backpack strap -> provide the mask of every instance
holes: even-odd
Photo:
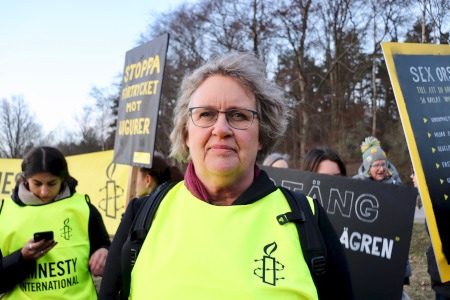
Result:
[[[122,299],[128,299],[130,289],[131,273],[143,243],[149,230],[156,212],[162,200],[167,193],[176,183],[174,182],[167,182],[160,185],[156,191],[149,195],[140,208],[131,226],[128,236],[130,248],[122,248],[122,289],[119,298]],[[128,244],[125,242],[124,247]]]
[[[279,187],[284,194],[292,210],[293,211],[277,216],[277,220],[281,226],[289,222],[295,222],[298,232],[302,250],[305,260],[309,268],[320,298],[320,292],[322,288],[326,288],[325,281],[326,277],[327,253],[326,246],[319,228],[318,223],[319,223],[317,202],[314,198],[312,202],[314,205],[314,215],[309,202],[305,195],[291,191],[291,190],[283,187]]]

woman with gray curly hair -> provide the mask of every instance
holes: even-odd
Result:
[[[231,78],[242,86],[248,94],[255,98],[256,109],[259,129],[259,139],[263,147],[259,152],[259,156],[263,157],[271,152],[277,141],[277,139],[283,136],[287,127],[289,114],[284,96],[284,92],[275,84],[266,78],[265,64],[249,53],[230,52],[226,55],[213,57],[202,66],[186,76],[184,79],[180,89],[179,98],[174,111],[174,128],[171,134],[172,147],[171,156],[182,162],[190,161],[189,150],[186,144],[187,131],[189,118],[191,113],[188,109],[193,95],[202,84],[209,78],[216,76],[221,76]]]
[[[174,128],[171,134],[172,146],[171,155],[180,161],[189,162],[183,181],[171,187],[167,188],[149,229],[132,271],[129,287],[125,284],[121,295],[133,299],[218,299],[275,298],[318,299],[318,290],[303,255],[295,224],[291,226],[281,226],[276,217],[291,210],[285,195],[256,164],[257,156],[268,153],[286,130],[288,113],[282,90],[266,78],[265,65],[252,54],[232,52],[221,56],[216,56],[184,78],[175,111]],[[326,276],[331,276],[334,286],[327,286],[328,290],[344,299],[352,299],[348,272],[342,247],[323,209],[311,199],[310,205],[316,205],[322,237],[326,242],[329,265]],[[101,290],[99,299],[115,299],[103,297]],[[123,249],[129,249],[126,242]]]

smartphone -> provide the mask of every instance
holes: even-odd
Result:
[[[46,241],[54,239],[54,235],[53,231],[45,231],[43,232],[38,232],[34,233],[34,238],[35,242],[37,242],[44,239]]]

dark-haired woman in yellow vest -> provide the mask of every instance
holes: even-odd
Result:
[[[11,198],[2,200],[0,211],[0,250],[3,255],[1,272],[0,293],[5,293],[2,299],[97,299],[97,294],[91,275],[98,276],[102,275],[110,243],[109,237],[100,214],[85,195],[76,193],[75,188],[78,182],[69,175],[67,163],[63,155],[59,150],[49,147],[40,147],[32,149],[22,161],[22,172]],[[36,232],[52,231],[53,236],[39,240]]]

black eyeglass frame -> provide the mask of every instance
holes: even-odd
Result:
[[[192,121],[195,126],[203,128],[207,128],[213,126],[217,121],[220,113],[224,113],[226,118],[227,123],[233,128],[239,130],[245,130],[249,128],[253,123],[255,116],[258,117],[258,113],[255,111],[249,109],[243,108],[233,108],[225,111],[221,111],[210,107],[203,106],[200,106],[196,107],[192,107],[188,108],[189,114]],[[207,126],[203,126],[197,125],[192,117],[192,111],[195,109],[199,109],[197,108],[202,108],[210,110],[217,112],[217,114],[216,118],[212,124]],[[252,118],[248,126],[244,128],[238,128],[230,124],[228,113],[234,111],[243,111],[241,110],[247,111],[252,113]]]

